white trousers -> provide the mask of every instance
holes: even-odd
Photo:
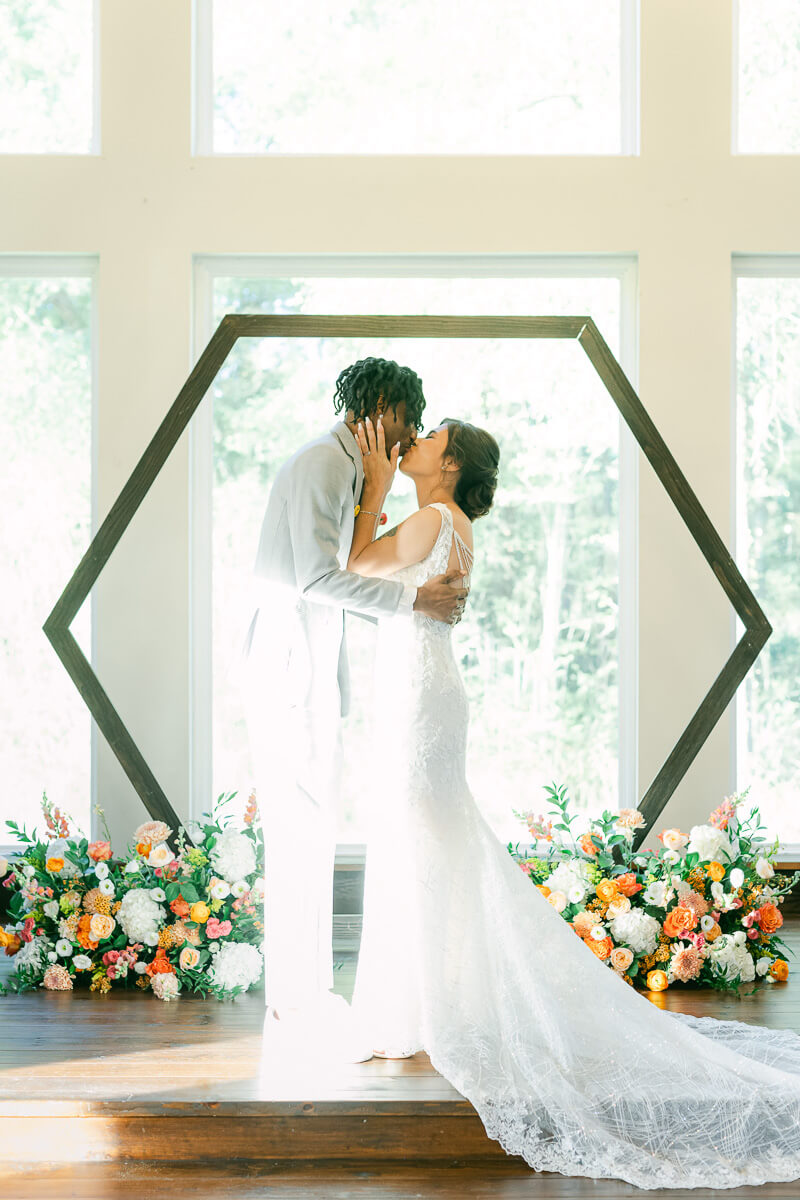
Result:
[[[291,706],[273,680],[256,680],[252,671],[246,673],[245,710],[255,774],[256,796],[262,823],[265,852],[265,918],[264,941],[266,1002],[277,1008],[313,1004],[320,994],[333,988],[332,945],[333,888],[337,819],[342,761],[341,723],[338,686],[333,686],[315,697],[315,707]]]

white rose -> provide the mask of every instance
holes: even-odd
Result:
[[[107,878],[109,874],[109,869],[105,861],[98,861],[93,868],[95,876],[100,880]]]
[[[601,940],[607,936],[607,929],[601,924],[596,924],[590,931],[590,937],[597,941]]]
[[[109,878],[103,878],[98,885],[98,890],[104,895],[109,897],[115,895],[115,889],[113,881]]]
[[[733,941],[740,945],[746,942],[746,932],[740,929],[736,931],[733,935]]]
[[[157,902],[164,902],[166,899],[166,894],[163,888],[159,887],[150,889],[150,893],[153,899]]]
[[[666,881],[652,881],[645,888],[643,894],[643,899],[646,904],[665,908],[672,897],[672,888],[668,888]]]
[[[216,900],[224,900],[231,894],[232,889],[228,883],[222,879],[215,879],[214,883],[210,889],[212,898]]]
[[[759,976],[763,976],[768,971],[772,961],[771,956],[763,956],[756,960],[756,971]]]
[[[73,962],[76,968],[82,970],[89,969],[93,963],[89,956],[82,954],[78,954],[73,957]]]
[[[239,879],[232,884],[230,890],[232,895],[236,898],[241,897],[245,892],[249,891],[249,885],[245,879]]]
[[[732,869],[730,876],[730,884],[734,890],[739,888],[743,885],[745,877],[744,872],[739,867]]]
[[[211,954],[216,954],[220,949],[220,943],[217,941],[212,941],[208,943],[208,949]]]
[[[708,930],[712,929],[715,923],[713,918],[710,915],[706,914],[700,918],[700,927],[703,932],[707,932]]]
[[[770,863],[766,858],[760,857],[756,863],[755,869],[760,878],[767,880],[771,879],[775,873],[774,869]]]
[[[140,869],[140,864],[138,860],[131,860],[125,865],[124,869],[124,873],[129,874],[137,873]]]
[[[146,945],[153,946],[157,946],[159,941],[159,936],[157,932],[147,932],[142,939]]]
[[[44,904],[43,909],[44,913],[51,919],[56,919],[59,913],[59,905],[58,901],[53,900]]]
[[[152,848],[146,860],[151,867],[164,867],[174,860],[175,855],[166,842],[162,842]]]
[[[576,904],[581,903],[584,897],[584,890],[580,885],[575,885],[569,889],[567,896],[570,904]],[[254,886],[254,891],[258,892],[257,886]]]
[[[706,824],[691,827],[687,849],[689,853],[698,853],[700,861],[719,861],[724,864],[733,857],[731,845],[727,833],[714,826]]]
[[[23,864],[21,869],[23,874],[28,877],[32,876],[35,872],[35,868],[31,864],[27,862]]]
[[[680,861],[681,856],[675,849],[667,849],[663,852],[662,857],[663,861],[672,864]]]
[[[47,955],[48,960],[51,962],[55,962],[58,956],[55,951],[50,951]]]
[[[73,949],[71,942],[66,939],[59,939],[56,943],[55,950],[56,948],[56,953],[62,957],[68,957],[72,955]]]
[[[144,973],[146,970],[147,963],[141,961],[137,961],[134,965],[134,971],[140,975]]]
[[[712,896],[717,903],[721,903],[724,895],[724,890],[721,882],[717,881],[713,881],[710,888]]]

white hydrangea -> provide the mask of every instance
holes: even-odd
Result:
[[[116,918],[129,940],[151,944],[152,937],[158,938],[157,930],[164,917],[164,908],[153,899],[152,889],[142,888],[134,888],[127,892],[122,899]]]
[[[59,857],[64,859],[64,865],[60,872],[58,873],[60,877],[77,877],[81,875],[80,868],[66,856],[66,852],[67,848],[74,848],[76,844],[73,840],[64,838],[56,838],[48,843],[46,850],[45,858]]]
[[[728,856],[733,857],[731,842],[726,832],[712,825],[706,824],[692,827],[690,831],[690,838],[687,847],[687,853],[697,853],[701,861],[715,860],[727,864]]]
[[[637,954],[652,954],[656,948],[661,925],[657,919],[638,909],[632,908],[615,916],[608,922],[615,942],[625,944]]]
[[[566,860],[558,865],[543,883],[553,891],[563,892],[567,897],[571,893],[576,895],[579,888],[581,894],[578,901],[570,901],[576,903],[584,899],[593,888],[589,875],[588,864],[580,860]]]
[[[220,948],[209,971],[209,977],[214,984],[228,991],[239,984],[245,991],[258,981],[262,970],[263,958],[261,950],[256,946],[247,943],[233,942],[225,942]]]
[[[245,876],[249,876],[256,868],[256,855],[254,843],[248,836],[234,831],[222,831],[210,853],[211,865],[215,872],[231,884]]]
[[[755,978],[755,968],[751,954],[749,953],[746,936],[741,930],[733,934],[723,934],[711,944],[708,955],[709,962],[714,965],[719,973],[729,980],[734,981],[749,982]],[[742,938],[737,937],[742,932]]]

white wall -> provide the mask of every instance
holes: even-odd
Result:
[[[731,540],[731,253],[798,252],[797,198],[800,194],[798,157],[730,155],[732,18],[730,0],[643,0],[641,23],[641,156],[635,158],[551,157],[191,157],[191,10],[189,0],[101,0],[101,156],[12,156],[2,159],[2,252],[99,254],[98,521],[102,521],[191,368],[192,253],[303,252],[634,252],[640,257],[639,394],[725,542]],[[109,564],[98,587],[98,674],[179,813],[188,810],[189,714],[189,592],[188,447],[185,435]],[[643,461],[640,476],[640,796],[731,651],[732,626],[722,592]],[[727,712],[663,814],[665,823],[689,827],[732,790],[731,719]],[[98,794],[115,838],[123,843],[143,816],[141,803],[102,738],[98,743]]]

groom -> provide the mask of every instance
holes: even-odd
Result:
[[[362,456],[354,431],[359,421],[382,419],[387,456],[398,442],[401,455],[414,443],[426,402],[417,373],[390,360],[368,357],[343,370],[337,380],[333,409],[344,416],[329,432],[303,446],[278,470],[264,516],[255,565],[258,602],[245,642],[245,704],[265,846],[265,1000],[279,1018],[334,1005],[332,963],[332,900],[338,794],[342,753],[340,718],[348,712],[349,684],[344,615],[346,609],[370,618],[417,612],[442,621],[458,621],[467,592],[453,585],[460,572],[434,578],[418,589],[397,581],[360,576],[345,570],[364,479]]]

